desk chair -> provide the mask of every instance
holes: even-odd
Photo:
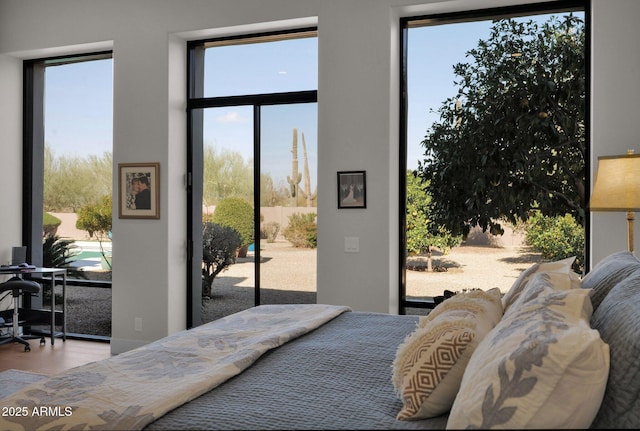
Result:
[[[32,294],[36,294],[40,292],[40,285],[34,281],[26,280],[16,276],[0,284],[0,294],[11,290],[13,298],[13,315],[12,320],[13,332],[12,336],[5,339],[0,339],[0,345],[12,342],[17,342],[22,344],[25,346],[24,351],[30,351],[30,346],[26,339],[41,338],[40,343],[45,343],[45,339],[44,336],[19,336],[19,308],[18,299],[21,294],[25,293]]]

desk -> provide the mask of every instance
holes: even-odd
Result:
[[[44,288],[44,281],[50,280],[51,298],[49,310],[45,309],[25,309],[20,311],[20,315],[25,317],[25,325],[50,325],[50,330],[51,344],[53,345],[56,337],[62,337],[62,341],[66,341],[66,269],[62,268],[46,268],[42,267],[28,268],[17,268],[13,267],[0,267],[0,274],[16,275],[42,283]],[[61,276],[62,286],[62,311],[56,311],[55,306],[55,287],[57,278]],[[56,331],[56,326],[62,326],[62,331]],[[43,277],[33,277],[33,275],[39,275]]]

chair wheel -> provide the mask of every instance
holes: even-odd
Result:
[[[31,350],[29,345],[27,345],[26,347],[25,345],[24,351],[27,352]]]
[[[44,337],[40,339],[40,344],[43,345],[41,344],[46,344],[46,341]]]

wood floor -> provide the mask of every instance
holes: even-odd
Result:
[[[87,363],[111,357],[110,344],[106,342],[89,341],[70,339],[64,341],[60,338],[55,339],[55,344],[51,346],[51,340],[46,337],[46,344],[40,344],[39,339],[28,340],[32,350],[25,352],[23,344],[9,343],[0,346],[0,371],[11,369],[23,370],[42,374],[51,375],[57,374],[67,369]]]

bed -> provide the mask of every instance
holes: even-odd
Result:
[[[0,422],[2,430],[79,429],[211,430],[216,429],[426,429],[463,428],[638,428],[640,424],[639,338],[640,318],[640,262],[631,254],[613,254],[582,280],[570,274],[568,261],[534,265],[522,274],[505,296],[493,289],[459,294],[445,300],[424,317],[353,311],[347,307],[318,304],[262,305],[171,336],[105,360],[83,365],[24,387],[0,401],[3,411]]]

